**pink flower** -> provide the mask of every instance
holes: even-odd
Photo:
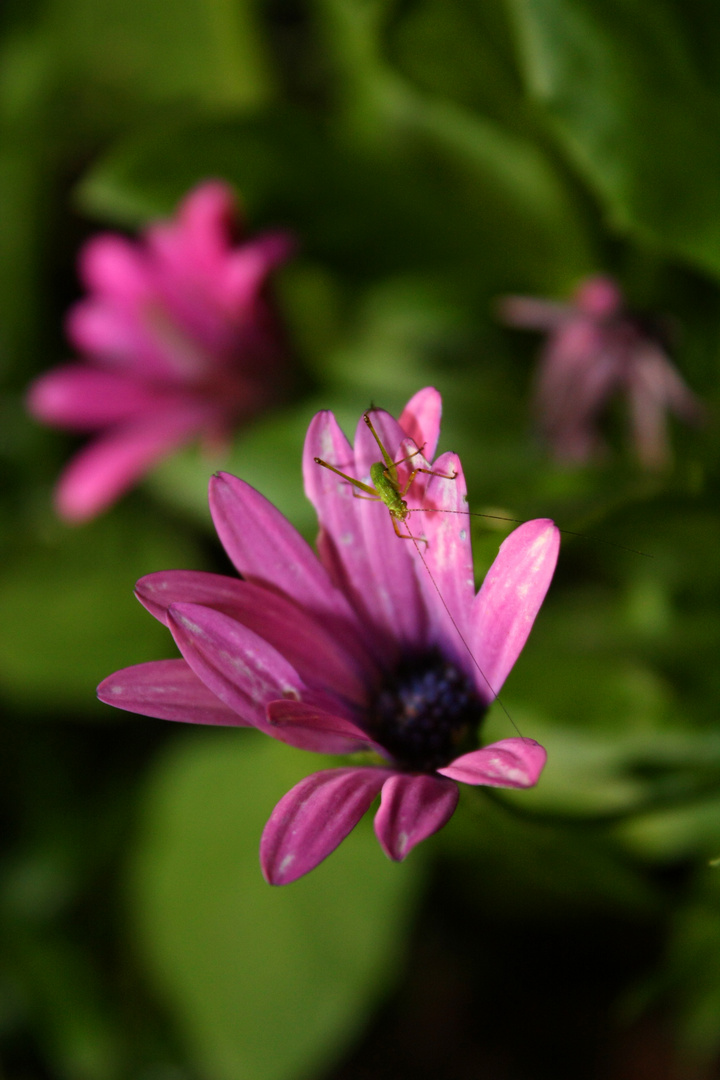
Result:
[[[89,519],[108,507],[161,458],[200,434],[211,443],[225,440],[236,424],[266,406],[277,394],[277,384],[282,381],[282,347],[265,291],[269,273],[289,257],[293,245],[287,233],[267,233],[239,244],[234,239],[236,208],[232,188],[219,181],[206,181],[187,194],[173,219],[150,226],[137,242],[112,233],[99,234],[85,245],[80,257],[80,275],[90,293],[68,312],[67,334],[84,359],[53,370],[32,383],[28,396],[28,408],[40,421],[79,432],[97,432],[95,439],[76,455],[62,475],[55,494],[58,513],[71,522]]]
[[[626,309],[620,289],[612,279],[598,276],[585,279],[577,289],[572,303],[564,304],[527,297],[508,297],[501,303],[501,316],[512,326],[544,331],[547,335],[538,372],[534,407],[542,431],[558,460],[584,462],[604,451],[599,425],[611,399],[622,394],[629,407],[632,438],[640,462],[647,468],[656,469],[668,464],[669,456],[666,415],[669,410],[687,422],[696,423],[702,418],[702,406],[681,378],[665,352],[660,335],[649,323]]]
[[[261,841],[261,867],[270,884],[285,884],[309,872],[336,848],[380,794],[374,831],[388,857],[402,861],[415,845],[447,824],[458,802],[458,783],[518,788],[535,785],[547,758],[544,749],[532,739],[514,737],[477,749],[477,727],[521,651],[549,585],[558,555],[559,533],[550,520],[527,521],[506,539],[479,592],[475,597],[468,523],[463,513],[413,514],[426,566],[413,542],[397,539],[385,505],[354,496],[350,485],[314,462],[316,455],[363,479],[380,454],[365,423],[360,422],[353,450],[330,412],[320,412],[309,426],[304,455],[305,486],[320,518],[319,558],[273,506],[245,482],[222,472],[210,481],[210,508],[217,531],[242,580],[206,573],[177,571],[151,574],[138,582],[136,595],[149,611],[168,626],[184,658],[143,664],[117,672],[98,687],[101,700],[121,708],[175,721],[255,727],[294,746],[325,753],[375,752],[378,764],[352,764],[311,774],[283,797],[269,819]],[[440,395],[430,387],[415,395],[396,422],[388,413],[374,409],[371,418],[395,461],[421,445],[430,459],[439,437]],[[457,456],[444,453],[435,466],[456,479],[419,474],[411,487],[410,505],[462,512],[466,488]]]

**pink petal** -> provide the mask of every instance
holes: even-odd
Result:
[[[137,374],[138,378],[175,387],[184,385],[213,369],[213,357],[202,350],[168,311],[156,291],[140,304],[130,304],[120,298],[95,294],[73,306],[66,317],[66,332],[75,347],[100,365]]]
[[[383,503],[356,500],[358,517],[362,525],[363,540],[372,573],[368,583],[377,620],[395,640],[408,647],[422,647],[426,642],[428,623],[415,565],[417,554],[411,540],[401,538],[396,534],[388,508]],[[407,454],[405,436],[397,421],[383,410],[373,410],[371,416],[374,428],[390,457],[395,461]],[[366,424],[361,418],[356,434],[355,453],[357,475],[366,482],[369,478],[371,464],[383,461],[382,453]],[[409,531],[401,523],[398,530],[404,535]]]
[[[620,313],[624,303],[622,294],[616,282],[610,277],[598,275],[584,279],[575,291],[574,299],[579,310],[589,317],[598,320],[608,319]]]
[[[50,371],[33,382],[28,393],[28,408],[34,416],[46,423],[82,431],[100,428],[136,417],[151,408],[157,408],[162,400],[162,395],[134,377],[81,364],[70,364]]]
[[[416,845],[443,827],[454,813],[460,794],[455,783],[435,776],[403,774],[397,773],[390,777],[382,788],[381,805],[375,817],[375,832],[383,849],[390,859],[401,862]]]
[[[547,758],[546,750],[533,739],[515,737],[499,741],[484,748],[462,755],[446,767],[436,770],[441,774],[453,780],[476,786],[488,786],[518,788],[528,788],[537,784]]]
[[[223,271],[219,292],[219,296],[227,313],[237,317],[238,313],[252,314],[252,308],[258,301],[258,297],[272,271],[286,261],[292,254],[295,248],[295,241],[289,233],[277,231],[265,233],[248,242],[228,256]]]
[[[155,617],[167,625],[167,610],[170,604],[183,602],[199,604],[224,613],[253,631],[280,652],[298,672],[306,684],[330,691],[350,701],[365,703],[367,683],[377,679],[377,669],[369,663],[362,665],[357,657],[349,653],[330,630],[287,597],[279,595],[260,585],[217,574],[188,571],[164,571],[142,577],[136,586],[136,596]]]
[[[162,377],[165,365],[159,365],[146,355],[136,317],[129,319],[126,311],[120,308],[113,302],[91,296],[78,302],[68,310],[65,322],[66,334],[76,349],[101,363],[113,368],[142,373],[147,377]]]
[[[218,367],[227,365],[230,354],[234,353],[234,367],[246,363],[244,342],[220,305],[218,291],[224,266],[223,262],[204,273],[193,252],[188,250],[183,238],[174,238],[160,248],[158,237],[162,227],[156,227],[153,231],[155,254],[154,279],[156,302],[144,308],[142,322],[150,342],[168,358],[168,368],[175,367],[180,377],[196,379],[211,375]]]
[[[231,348],[237,332],[224,308],[223,295],[224,280],[232,252],[232,239],[235,229],[236,201],[233,189],[222,181],[208,181],[198,186],[182,202],[173,218],[153,225],[146,233],[146,243],[154,271],[154,287],[163,307],[171,317],[172,321],[220,362],[222,354]]]
[[[386,769],[368,767],[337,769],[316,773],[304,779],[282,798],[273,811],[263,833],[260,849],[261,868],[266,879],[272,885],[288,884],[312,870],[332,852],[356,825],[370,806],[390,774]]]
[[[177,644],[190,667],[212,692],[241,717],[245,723],[296,747],[326,753],[348,752],[348,743],[333,732],[325,734],[317,728],[290,724],[271,726],[267,718],[267,708],[271,702],[286,700],[297,702],[302,698],[323,711],[341,710],[342,706],[326,695],[306,689],[295,670],[277,651],[251,631],[227,616],[200,605],[190,604],[175,604],[168,611],[169,626]],[[352,749],[357,749],[354,739]]]
[[[522,296],[508,296],[501,299],[498,304],[498,313],[501,320],[510,326],[521,328],[550,331],[554,330],[576,313],[573,305]]]
[[[173,217],[155,223],[146,231],[145,240],[150,257],[155,267],[160,269],[163,277],[172,277],[177,283],[206,278],[217,280],[230,247],[230,235],[235,226],[236,214],[236,200],[232,188],[221,180],[201,183],[182,200]]]
[[[81,251],[79,262],[79,275],[89,290],[127,301],[137,302],[146,298],[151,294],[147,259],[141,244],[112,233],[103,233],[89,239]]]
[[[93,517],[109,506],[159,460],[193,437],[207,423],[209,416],[207,407],[189,405],[168,410],[164,414],[158,411],[152,417],[134,425],[127,425],[95,440],[77,454],[62,474],[56,492],[57,512],[68,521],[79,522]]]
[[[504,541],[474,602],[471,618],[470,645],[477,661],[476,684],[479,694],[489,702],[498,694],[507,676],[523,648],[550,583],[558,556],[560,535],[555,525],[547,519],[537,519],[525,523],[511,533]]]
[[[266,499],[246,483],[227,473],[218,473],[210,481],[210,509],[219,537],[230,559],[243,577],[289,597],[327,627],[351,654],[363,655],[360,626],[346,599],[332,584],[326,572],[311,549],[286,518]]]
[[[223,614],[197,604],[178,603],[168,609],[168,625],[179,648],[188,664],[207,687],[248,724],[267,730],[266,707],[270,701],[286,698],[299,700],[304,687],[294,668],[273,648],[250,630]]]
[[[421,509],[411,514],[410,525],[414,533],[427,541],[419,544],[421,554],[416,556],[422,563],[417,570],[431,624],[431,640],[456,657],[459,665],[467,670],[474,666],[469,639],[469,624],[474,598],[474,574],[465,481],[458,455],[449,453],[441,456],[433,465],[433,469],[448,476],[456,475],[454,480],[436,474],[429,477],[421,501]],[[438,513],[425,511],[437,507]]]
[[[106,678],[99,686],[97,692],[101,701],[118,708],[160,719],[199,724],[233,726],[246,726],[246,722],[236,713],[223,704],[201,681],[182,659],[144,663],[123,669]]]
[[[353,487],[330,470],[318,465],[314,459],[318,457],[355,478],[354,456],[349,443],[331,412],[323,410],[312,419],[305,440],[303,455],[303,471],[306,495],[315,507],[321,528],[317,546],[323,563],[334,585],[349,597],[362,622],[373,628],[372,638],[377,642],[379,654],[384,654],[393,649],[394,635],[379,611],[375,592],[369,585],[373,578],[373,571],[365,545],[362,526],[358,512],[361,502],[353,496]]]
[[[283,700],[270,702],[267,709],[268,722],[278,733],[277,737],[284,741],[293,731],[305,733],[303,748],[317,752],[345,754],[372,749],[373,745],[363,731],[347,718],[336,713],[327,712],[318,707],[304,702]],[[318,735],[317,744],[312,743],[312,734]]]
[[[176,226],[183,234],[196,255],[200,257],[206,251],[208,256],[214,257],[228,249],[231,230],[236,229],[238,213],[237,200],[233,187],[222,180],[213,179],[202,182],[186,195],[178,208],[176,216]]]
[[[370,468],[373,463],[383,460],[382,453],[369,428],[362,417],[357,424],[354,447],[356,474],[359,479],[369,482]],[[371,409],[370,416],[373,426],[391,458],[395,460],[404,455],[400,453],[400,446],[407,437],[397,420],[383,409]]]
[[[670,410],[690,424],[698,424],[703,418],[703,408],[700,402],[691,392],[663,352],[651,343],[638,343],[626,377],[626,384],[632,423],[633,441],[640,461],[647,469],[658,469],[666,465],[671,456],[667,433],[666,410]]]
[[[583,429],[592,423],[621,384],[626,370],[625,356],[609,334],[586,319],[576,318],[569,321],[562,329],[552,336],[543,352],[542,364],[538,376],[536,394],[536,409],[548,436],[554,442],[555,432],[574,428]]]
[[[442,399],[440,393],[433,387],[426,387],[415,394],[408,402],[399,419],[399,424],[407,436],[413,440],[418,447],[422,449],[424,457],[431,462],[434,457],[439,437],[442,412]]]

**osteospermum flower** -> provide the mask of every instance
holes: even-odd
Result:
[[[564,304],[528,297],[507,297],[501,304],[501,316],[512,326],[542,331],[547,334],[538,371],[535,396],[535,412],[542,432],[559,461],[585,462],[604,450],[599,424],[612,398],[625,397],[629,409],[632,440],[639,460],[645,467],[655,469],[664,466],[669,458],[666,413],[671,412],[687,422],[696,423],[702,418],[702,407],[667,356],[660,333],[647,319],[628,311],[619,288],[611,278],[598,276],[585,279],[576,290],[572,303]]]
[[[225,440],[235,426],[276,398],[284,365],[283,348],[265,290],[269,273],[289,257],[293,244],[287,234],[273,231],[239,242],[235,239],[236,209],[232,188],[219,181],[206,181],[188,194],[171,220],[151,225],[137,241],[110,233],[100,234],[86,244],[80,255],[80,274],[89,294],[69,311],[66,332],[83,359],[48,372],[33,383],[28,394],[29,411],[46,423],[79,432],[96,432],[96,438],[76,455],[62,475],[55,493],[58,512],[69,521],[85,521],[105,509],[161,458],[200,434],[212,445]]]
[[[558,529],[548,520],[529,521],[508,536],[476,597],[462,469],[455,454],[442,454],[434,467],[446,476],[418,474],[408,496],[408,505],[462,513],[419,512],[411,516],[418,546],[395,536],[386,506],[354,495],[352,486],[315,462],[317,456],[365,481],[379,451],[365,423],[360,422],[353,449],[329,412],[320,412],[309,426],[304,455],[305,488],[321,519],[317,556],[273,505],[243,481],[222,472],[210,481],[210,508],[220,539],[243,580],[187,570],[152,574],[139,581],[136,594],[149,611],[168,626],[184,658],[143,664],[116,673],[99,686],[101,700],[127,710],[178,721],[253,727],[306,750],[343,754],[364,751],[363,762],[312,773],[283,797],[269,819],[261,841],[261,866],[270,884],[287,884],[311,870],[345,838],[380,794],[374,831],[388,857],[401,861],[415,845],[447,824],[458,802],[458,783],[516,788],[534,786],[545,763],[545,750],[534,740],[514,736],[478,749],[477,728],[523,647],[552,577],[559,547]],[[421,447],[431,459],[439,435],[440,397],[429,387],[411,399],[398,421],[379,409],[371,416],[382,441],[396,461]],[[415,453],[411,467],[429,462]]]

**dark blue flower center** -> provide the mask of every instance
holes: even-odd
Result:
[[[435,649],[403,658],[394,670],[386,675],[371,706],[371,735],[389,752],[400,767],[408,770],[430,772],[447,764],[460,753],[475,748],[477,727],[487,710],[472,682],[465,673]]]

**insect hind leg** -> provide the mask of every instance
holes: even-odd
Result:
[[[429,541],[424,537],[415,536],[408,531],[408,533],[403,533],[399,530],[397,518],[391,514],[390,516],[396,536],[400,539],[411,541],[416,544],[419,542],[424,543],[428,545]]]

